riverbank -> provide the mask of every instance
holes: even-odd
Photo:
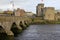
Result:
[[[32,18],[32,23],[30,24],[60,24],[60,21],[50,21],[42,19],[39,17],[35,17],[37,18]]]
[[[60,21],[51,21],[39,20],[33,20],[31,24],[60,24]]]

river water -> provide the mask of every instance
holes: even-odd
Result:
[[[18,40],[60,40],[60,25],[58,24],[54,25],[56,24],[51,25],[53,24],[49,24],[47,25],[31,25],[25,30],[20,34],[13,39]]]

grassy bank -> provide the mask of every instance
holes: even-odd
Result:
[[[37,18],[33,18],[35,19],[32,19],[32,24],[60,24],[60,21],[54,21],[42,20]]]

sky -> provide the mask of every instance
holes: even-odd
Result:
[[[18,8],[23,9],[26,11],[33,12],[35,13],[36,11],[36,7],[40,2],[41,4],[41,0],[13,0],[14,2],[14,6],[15,4],[14,8]],[[60,5],[58,4],[60,4],[60,0],[44,0],[43,2],[45,5],[45,7],[55,7],[55,9],[60,9]],[[8,9],[12,9],[12,7],[10,1],[13,1],[11,0],[1,0],[0,3],[0,9],[7,10]]]

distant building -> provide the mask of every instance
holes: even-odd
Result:
[[[11,14],[12,16],[13,12],[14,11],[8,10],[3,12],[5,13],[3,14]]]
[[[26,12],[26,16],[31,17],[35,14],[31,12]]]
[[[25,16],[25,11],[22,9],[17,8],[17,10],[15,12],[15,16]]]
[[[13,16],[10,14],[0,13],[0,16]]]
[[[35,14],[39,17],[42,17],[43,16],[44,4],[42,3],[40,4],[38,4],[36,8],[36,13],[38,14]]]
[[[8,10],[6,11],[4,11],[0,12],[0,16],[12,16],[13,12],[14,11]]]

